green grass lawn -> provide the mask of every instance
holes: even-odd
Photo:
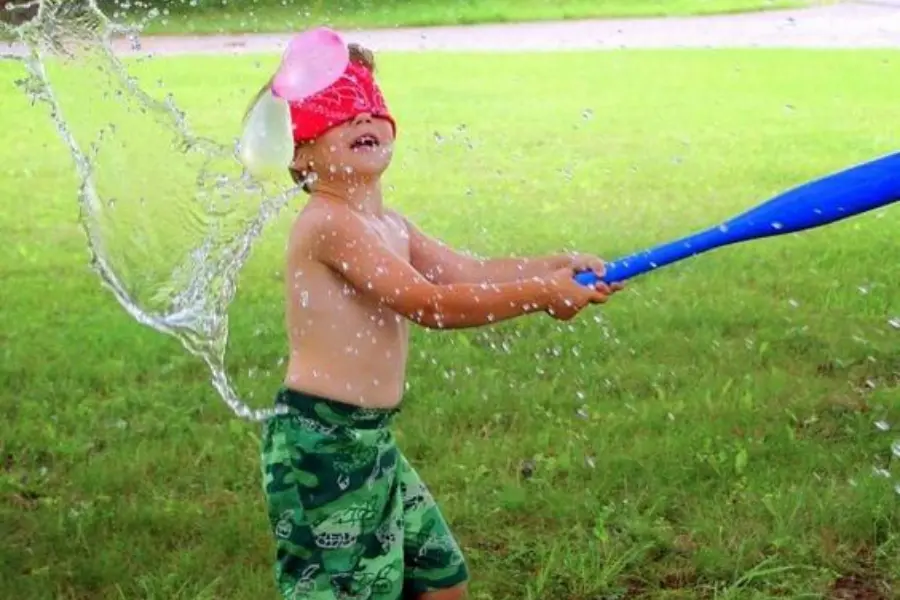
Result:
[[[809,0],[561,0],[554,2],[538,0],[264,0],[223,2],[208,0],[199,0],[195,6],[173,3],[166,14],[162,12],[149,24],[148,33],[165,33],[276,32],[302,29],[323,23],[342,28],[367,27],[424,26],[518,21],[572,19],[598,17],[640,17],[686,15],[752,11],[809,5],[817,2]],[[145,17],[147,9],[137,5],[120,11],[132,19]]]
[[[900,588],[900,496],[872,468],[887,467],[900,482],[900,469],[889,453],[900,421],[900,333],[889,321],[900,314],[900,285],[896,265],[900,206],[816,230],[722,249],[631,281],[628,291],[566,326],[537,316],[476,331],[414,334],[408,397],[397,427],[401,446],[429,484],[469,556],[474,599],[636,599],[888,598]],[[760,51],[645,51],[552,55],[383,55],[379,69],[400,129],[388,200],[427,230],[464,249],[495,255],[553,252],[565,246],[611,258],[712,224],[798,183],[896,149],[900,64],[892,52]],[[46,116],[9,83],[21,73],[10,62],[0,63],[3,144],[0,148],[0,307],[0,597],[19,600],[274,599],[271,545],[261,495],[257,424],[237,420],[211,390],[204,367],[176,342],[131,320],[88,269],[71,163]],[[262,237],[244,272],[233,308],[229,363],[243,395],[256,407],[268,406],[279,382],[283,346],[280,262],[292,211],[285,211]],[[158,59],[134,67],[145,82],[162,78],[198,131],[224,142],[235,136],[243,108],[278,57]],[[146,137],[146,159],[119,172],[123,190],[158,195],[175,168],[157,137]],[[874,426],[881,419],[895,425],[889,433]]]

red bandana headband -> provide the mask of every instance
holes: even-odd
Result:
[[[351,60],[343,74],[333,83],[326,88],[298,102],[289,102],[294,143],[314,140],[333,128],[351,120],[359,114],[367,112],[375,117],[384,118],[390,122],[396,136],[396,124],[389,112],[382,94],[370,70],[363,65]]]

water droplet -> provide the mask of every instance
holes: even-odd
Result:
[[[893,317],[888,320],[888,324],[894,329],[900,330],[900,316],[896,316],[898,317]]]
[[[435,131],[433,135],[436,143],[441,144],[445,141],[445,139],[439,132]]]
[[[881,431],[886,431],[890,430],[891,426],[888,422],[883,420],[880,420],[875,422],[875,426]]]
[[[891,448],[892,453],[896,458],[900,459],[900,439],[893,441]]]
[[[592,469],[594,469],[596,465],[595,460],[595,458],[591,456],[585,456],[585,462],[586,466]]]
[[[890,473],[886,469],[879,467],[873,467],[873,474],[876,476],[884,478],[890,478]]]
[[[777,230],[781,230],[784,227],[782,223],[777,221],[775,221],[771,223],[772,228]]]
[[[794,308],[798,308],[799,307],[799,303],[797,300],[793,299],[789,299],[788,302],[789,305]]]
[[[594,116],[594,113],[592,109],[588,108],[587,108],[583,110],[582,115],[583,120],[588,121],[592,120]]]

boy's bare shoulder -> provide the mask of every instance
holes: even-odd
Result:
[[[290,240],[291,246],[308,246],[336,227],[347,220],[349,212],[347,208],[335,203],[318,201],[313,197],[296,217],[291,227]]]

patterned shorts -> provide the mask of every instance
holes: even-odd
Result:
[[[282,388],[276,401],[291,408],[288,413],[275,416],[264,423],[261,454],[264,489],[269,519],[276,544],[275,580],[283,597],[290,600],[393,600],[460,585],[469,578],[464,558],[441,513],[423,482],[396,446],[389,425],[397,411],[364,409]]]

